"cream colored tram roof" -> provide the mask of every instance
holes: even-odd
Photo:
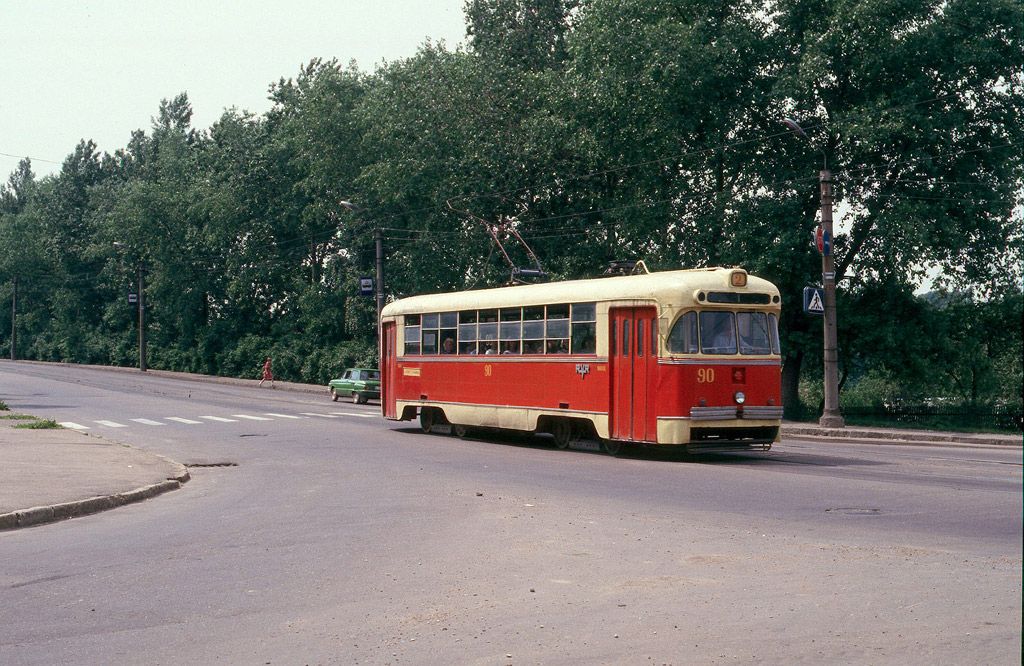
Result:
[[[388,304],[382,311],[383,317],[426,312],[441,312],[562,303],[575,303],[614,300],[645,300],[654,299],[681,304],[691,304],[696,290],[723,290],[762,293],[778,296],[778,290],[771,282],[749,275],[747,287],[741,288],[730,287],[730,274],[736,269],[710,268],[704,269],[669,271],[638,275],[610,277],[516,286],[408,297]]]

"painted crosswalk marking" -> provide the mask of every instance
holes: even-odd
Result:
[[[211,415],[200,416],[195,418],[206,420],[202,421],[183,417],[172,416],[164,417],[162,421],[143,418],[130,418],[130,422],[151,426],[162,426],[169,425],[163,421],[169,421],[189,425],[200,425],[210,421],[225,423],[236,423],[241,419],[251,421],[271,421],[275,419],[301,419],[305,417],[327,418],[352,417],[374,419],[380,416],[376,413],[363,413],[348,411],[334,411],[330,413],[303,412],[298,414],[265,413],[261,416],[245,414],[232,414],[231,418]],[[97,420],[93,423],[110,428],[120,428],[129,427],[129,425],[109,420]],[[69,421],[59,423],[63,427],[76,430],[88,430],[90,426]]]
[[[332,414],[357,417],[364,418],[375,418],[379,415],[375,414],[358,413],[350,412],[339,412],[332,412]]]

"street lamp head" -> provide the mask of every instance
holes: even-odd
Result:
[[[810,138],[795,120],[788,118],[784,118],[783,122],[789,129],[797,134],[802,137],[810,141]]]
[[[782,121],[792,132],[807,140],[811,147],[822,154],[824,168],[827,169],[828,157],[824,149],[815,143],[796,121],[790,118],[783,118]]]

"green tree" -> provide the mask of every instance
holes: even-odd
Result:
[[[579,0],[466,0],[464,7],[467,25],[467,34],[474,52],[523,70],[540,70],[553,66],[558,67],[566,58],[566,38],[570,25],[570,17]]]

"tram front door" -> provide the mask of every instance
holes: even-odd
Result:
[[[657,317],[655,308],[638,308],[613,308],[610,312],[610,334],[609,338],[611,393],[610,435],[613,439],[644,442],[656,442],[657,430],[654,389],[656,385],[657,361]]]
[[[382,332],[382,344],[380,364],[381,376],[381,404],[384,417],[392,419],[397,419],[397,409],[395,389],[397,380],[396,345],[396,326],[394,322],[383,323]]]

